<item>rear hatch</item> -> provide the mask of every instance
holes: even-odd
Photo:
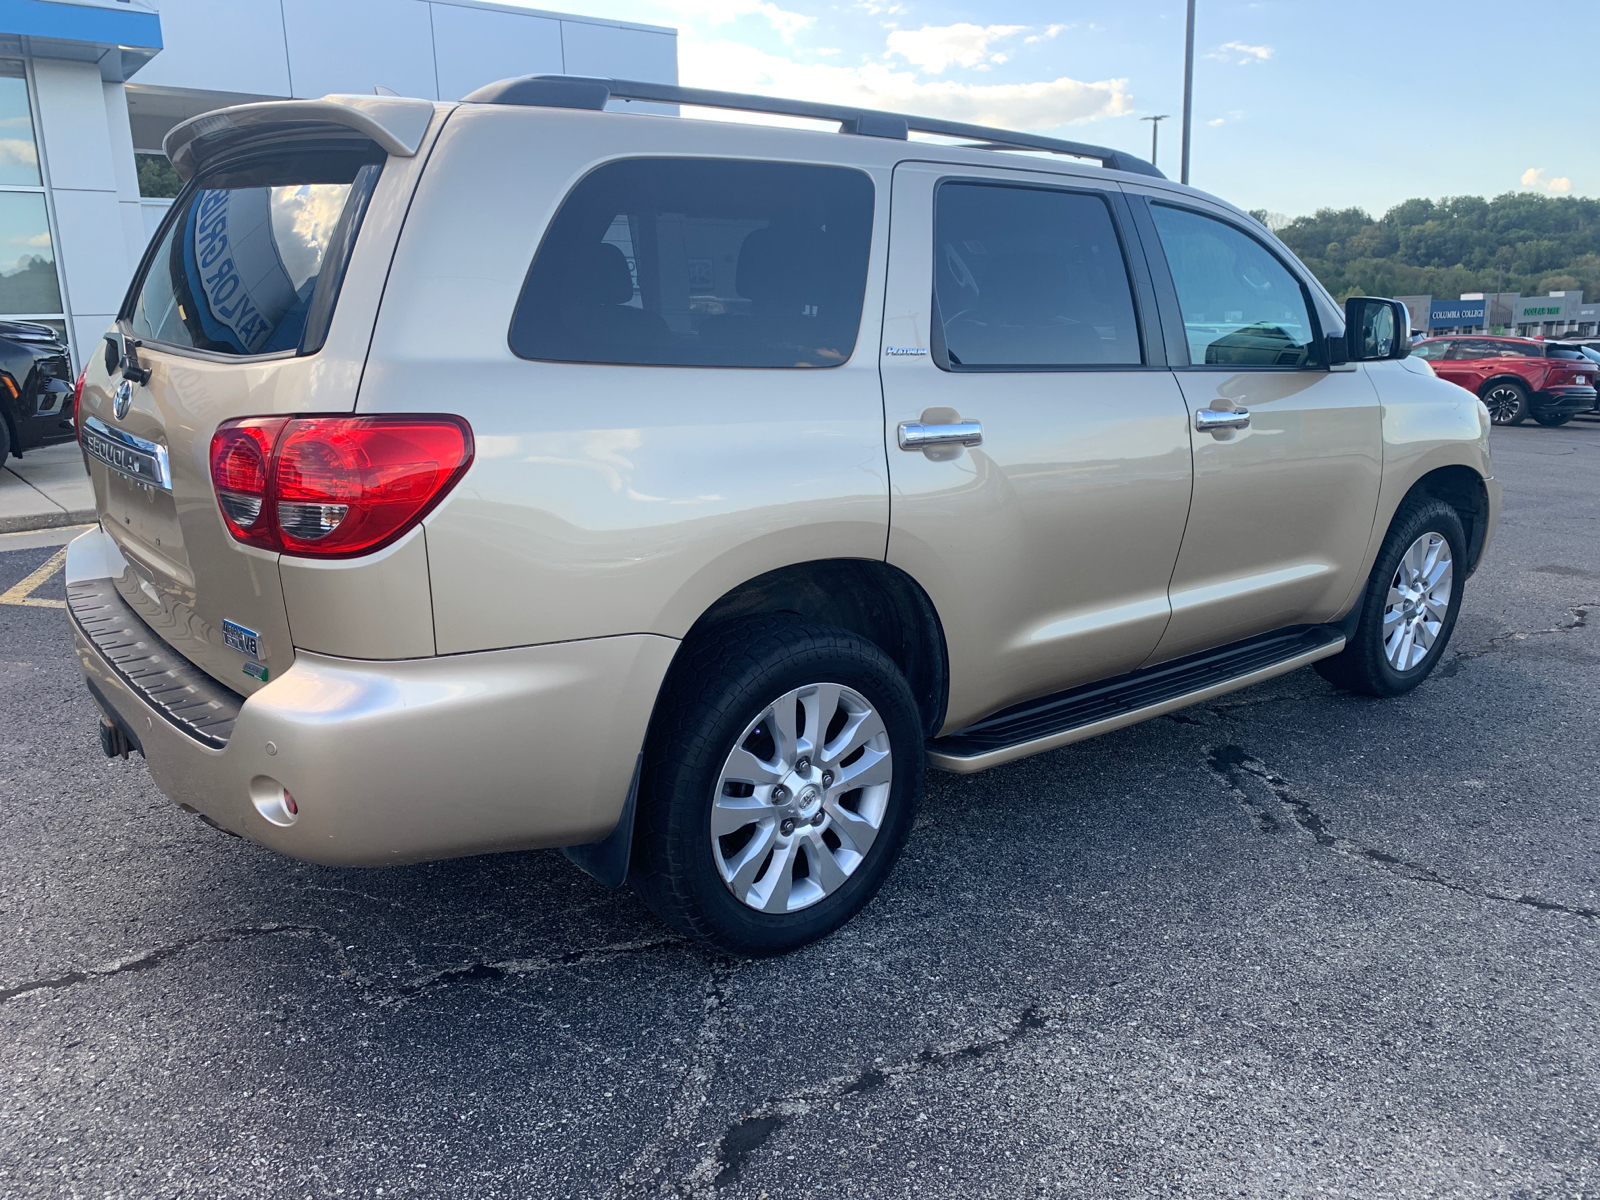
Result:
[[[111,337],[93,353],[80,406],[80,431],[102,526],[121,549],[127,567],[116,581],[120,594],[171,647],[231,689],[246,695],[284,672],[294,659],[276,553],[237,542],[223,522],[211,481],[210,445],[219,424],[235,418],[352,411],[384,277],[420,162],[415,156],[435,108],[425,101],[391,100],[410,139],[374,134],[369,112],[342,124],[329,101],[258,105],[195,119],[206,139],[181,125],[167,145],[177,164],[193,175],[151,243]],[[116,333],[129,353],[118,358]]]

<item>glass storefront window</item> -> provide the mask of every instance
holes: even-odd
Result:
[[[0,59],[0,320],[22,320],[43,324],[66,336],[67,326],[33,116],[28,76],[24,62]]]
[[[0,60],[0,186],[41,186],[42,182],[26,77],[21,63]]]
[[[55,314],[63,312],[43,192],[0,191],[0,314]]]

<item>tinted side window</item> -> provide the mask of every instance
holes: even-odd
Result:
[[[381,151],[300,151],[202,177],[178,204],[123,312],[137,338],[153,343],[238,356],[318,348],[339,289],[342,273],[383,158]]]
[[[1501,345],[1481,339],[1472,339],[1458,339],[1452,343],[1447,359],[1455,361],[1466,361],[1499,356],[1502,352]]]
[[[1150,206],[1179,299],[1192,365],[1302,367],[1320,362],[1313,343],[1314,331],[1303,288],[1286,267],[1258,241],[1219,219],[1156,203]]]
[[[1416,357],[1429,361],[1439,361],[1445,358],[1450,343],[1443,341],[1431,341],[1415,345],[1412,349],[1411,354]]]
[[[717,367],[821,367],[841,365],[852,355],[858,332],[869,260],[874,191],[869,175],[849,168],[727,160],[631,159],[602,166],[581,181],[565,200],[542,241],[516,306],[508,340],[519,357],[557,361]]]
[[[1487,348],[1486,356],[1538,358],[1543,356],[1543,348],[1538,343],[1523,343],[1507,341],[1485,341],[1480,344]]]
[[[1034,188],[946,182],[937,191],[935,207],[935,292],[949,365],[1042,367],[1107,364],[1139,364],[1142,360],[1130,282],[1121,246],[1104,197]]]

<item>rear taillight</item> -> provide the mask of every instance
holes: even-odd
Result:
[[[474,454],[469,424],[453,416],[396,416],[364,417],[247,418],[222,424],[211,441],[211,474],[225,523],[236,540],[290,554],[318,557],[345,557],[370,552],[398,538],[431,510],[465,472]]]
[[[81,442],[82,425],[81,408],[81,398],[88,370],[87,365],[78,377],[71,395],[72,417],[77,436]]]
[[[270,466],[275,442],[288,419],[278,418],[252,418],[226,423],[218,429],[211,442],[211,474],[219,505],[230,533],[240,541],[270,549],[280,549],[272,530],[267,507]]]

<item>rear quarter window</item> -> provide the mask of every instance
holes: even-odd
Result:
[[[322,345],[347,260],[383,160],[382,152],[371,146],[354,149],[322,149],[279,153],[201,174],[180,196],[134,282],[121,315],[138,339],[155,345],[234,356],[312,352]]]
[[[710,367],[815,368],[842,365],[853,353],[860,324],[870,252],[875,189],[869,176],[852,168],[739,160],[639,158],[599,166],[573,189],[554,218],[534,258],[513,315],[508,341],[514,353],[528,360]]]

